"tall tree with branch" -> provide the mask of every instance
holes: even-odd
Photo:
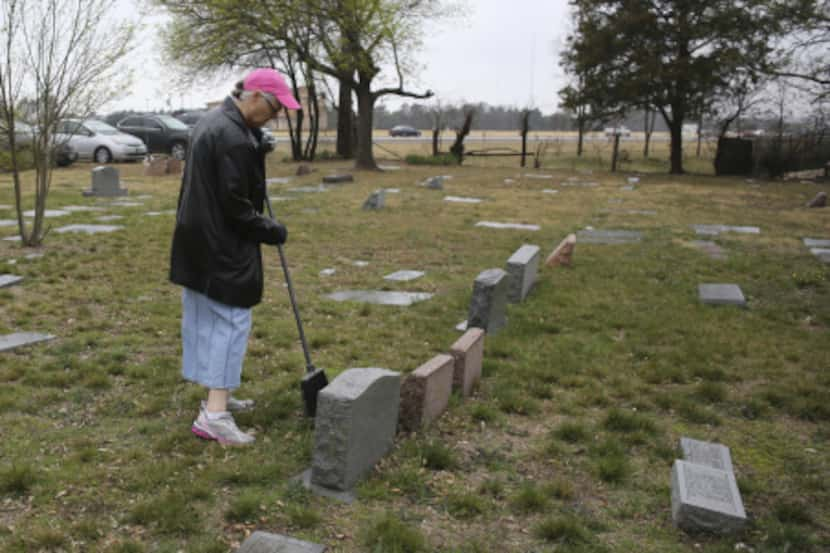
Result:
[[[683,173],[682,126],[704,99],[708,97],[738,71],[758,74],[773,71],[773,42],[787,31],[791,17],[784,8],[788,3],[783,0],[714,0],[706,2],[690,2],[686,0],[570,0],[575,16],[575,31],[568,39],[568,52],[575,76],[590,70],[586,88],[624,109],[649,104],[658,110],[669,128],[671,137],[670,159],[671,173]]]
[[[2,4],[0,25],[6,34],[0,45],[0,111],[4,117],[3,131],[11,147],[12,173],[19,232],[23,245],[38,246],[45,236],[44,213],[51,181],[56,146],[55,133],[57,123],[69,114],[85,117],[114,95],[124,80],[118,76],[118,62],[127,52],[133,37],[134,26],[114,18],[115,0],[5,0]],[[23,218],[24,204],[24,184],[16,151],[15,124],[20,118],[20,106],[24,99],[30,108],[25,117],[34,130],[31,145],[35,171],[34,196],[34,218],[30,229]]]

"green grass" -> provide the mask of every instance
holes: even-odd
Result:
[[[104,236],[48,234],[40,259],[27,260],[17,244],[0,240],[0,273],[22,274],[23,284],[0,291],[0,332],[43,331],[58,335],[54,342],[1,354],[0,551],[226,552],[256,527],[324,544],[341,553],[410,551],[522,553],[528,551],[682,553],[731,551],[738,540],[760,553],[830,550],[830,465],[830,411],[828,271],[802,246],[801,237],[830,238],[826,212],[800,208],[823,185],[718,179],[709,175],[710,160],[687,159],[696,175],[666,176],[664,149],[643,161],[629,142],[631,160],[618,175],[605,174],[609,152],[606,144],[591,145],[579,160],[565,143],[549,149],[541,171],[554,179],[526,179],[514,160],[471,158],[461,167],[404,167],[399,171],[356,174],[356,182],[321,194],[299,195],[274,186],[271,194],[295,198],[274,204],[290,230],[286,251],[314,361],[332,379],[347,367],[383,367],[406,373],[447,349],[460,335],[452,328],[467,315],[472,280],[484,269],[503,265],[522,243],[538,244],[544,256],[569,233],[586,227],[643,230],[639,244],[606,246],[577,242],[572,268],[541,269],[527,302],[508,306],[508,325],[485,339],[483,378],[469,399],[454,394],[448,412],[427,429],[397,437],[394,447],[358,487],[359,502],[348,506],[315,496],[289,481],[311,463],[314,426],[303,417],[298,382],[305,365],[276,253],[264,247],[265,292],[256,309],[239,396],[256,399],[257,409],[236,419],[258,437],[252,448],[228,449],[195,439],[188,431],[204,392],[180,378],[180,291],[166,281],[173,217],[144,217],[144,211],[173,209],[179,192],[177,178],[143,178],[139,164],[118,165],[132,196],[150,194],[140,208],[113,208],[102,200],[81,198],[92,166],[83,163],[55,173],[48,207],[89,204],[123,215],[124,231]],[[669,475],[680,435],[728,444],[752,528],[738,537],[695,539],[671,527]],[[337,290],[375,288],[435,293],[435,298],[407,308],[332,302],[324,295]],[[728,259],[714,262],[690,246],[698,222],[761,226],[761,235],[724,234],[714,239],[728,252]],[[696,286],[704,282],[737,282],[749,299],[749,309],[714,308],[697,303]],[[377,213],[360,210],[364,197],[379,187],[400,188]],[[318,184],[320,175],[349,169],[349,161],[316,162],[317,172],[286,187]],[[541,224],[541,231],[501,231],[474,227],[481,220]],[[422,269],[426,276],[402,286],[381,277],[398,269]],[[440,193],[416,185],[439,172],[455,175]],[[444,194],[485,198],[480,205],[454,205],[443,201]],[[291,176],[296,167],[271,159],[268,176]],[[8,175],[0,174],[0,204],[13,204]],[[618,190],[633,170],[642,171],[636,192]],[[91,222],[99,214],[72,213],[58,224]],[[596,188],[560,186],[571,177],[600,182]],[[655,210],[655,216],[629,216],[627,210]],[[393,145],[399,154],[430,152]],[[338,269],[331,277],[318,276],[327,266]]]

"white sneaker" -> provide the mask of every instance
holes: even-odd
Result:
[[[241,431],[237,426],[232,416],[229,412],[222,415],[217,419],[213,420],[208,419],[205,409],[201,409],[198,417],[193,423],[191,430],[194,434],[203,439],[216,441],[223,445],[248,445],[255,441],[254,437]]]
[[[248,399],[241,400],[230,396],[228,399],[226,409],[231,412],[245,412],[249,411],[253,408],[255,403],[254,400]],[[201,409],[206,410],[207,404],[205,400],[201,400]]]

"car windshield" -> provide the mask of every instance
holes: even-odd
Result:
[[[170,116],[164,115],[160,115],[156,117],[163,122],[168,128],[176,130],[187,130],[189,129],[187,125],[175,118]]]
[[[121,132],[119,130],[101,121],[95,120],[89,120],[83,121],[83,126],[94,132],[99,134],[110,135],[118,134]]]

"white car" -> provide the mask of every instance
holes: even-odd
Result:
[[[624,126],[620,126],[618,127],[609,127],[604,129],[604,133],[607,138],[612,138],[616,135],[620,135],[622,137],[631,137],[631,130]]]
[[[60,122],[57,127],[57,132],[59,137],[66,140],[78,154],[80,159],[92,160],[101,164],[113,161],[143,160],[147,153],[147,149],[143,141],[136,137],[125,133],[101,121],[90,119],[85,120],[65,120]]]

